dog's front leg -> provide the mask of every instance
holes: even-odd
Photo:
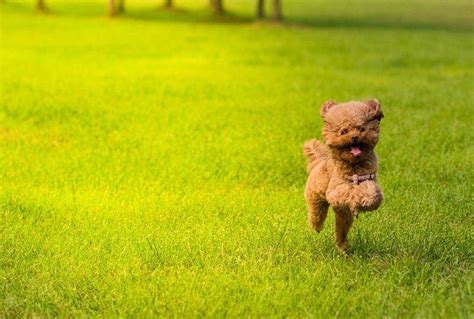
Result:
[[[361,184],[354,188],[353,195],[355,206],[357,210],[364,211],[372,211],[377,209],[381,204],[383,200],[383,193],[380,187],[373,181],[366,181],[361,183]]]
[[[342,209],[349,210],[353,216],[358,217],[360,211],[364,211],[376,209],[380,204],[383,198],[380,188],[371,186],[376,183],[371,182],[371,184],[366,182],[359,185],[355,185],[344,183],[338,185],[326,193],[327,199],[331,206]]]
[[[348,234],[353,222],[353,215],[350,210],[339,208],[334,208],[335,213],[335,217],[336,245],[339,250],[345,252],[349,249]]]
[[[352,190],[351,186],[345,183],[339,184],[328,188],[328,190],[326,193],[326,198],[329,203],[333,208],[348,209],[352,210],[355,206],[353,205]]]
[[[326,219],[329,206],[326,200],[319,195],[315,192],[307,189],[305,193],[305,198],[307,203],[308,213],[308,223],[311,228],[318,232],[320,232]]]

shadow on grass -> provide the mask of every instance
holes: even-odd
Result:
[[[148,22],[152,23],[171,22],[196,23],[222,25],[238,25],[256,23],[263,25],[304,28],[317,29],[337,28],[350,29],[386,29],[420,31],[436,31],[469,32],[474,31],[474,24],[461,24],[430,22],[417,21],[413,20],[397,21],[399,17],[395,16],[390,19],[375,19],[362,16],[357,18],[317,16],[311,17],[287,17],[282,23],[276,23],[270,19],[257,20],[253,15],[235,13],[228,11],[220,16],[213,15],[207,8],[189,10],[177,7],[171,9],[161,6],[154,8],[129,10],[112,18],[119,19]],[[56,8],[51,4],[47,9],[47,16],[62,16],[78,18],[106,17],[104,8],[93,3],[77,6],[69,5]],[[39,14],[28,3],[6,2],[0,2],[0,9],[18,13],[22,13]]]
[[[463,32],[469,32],[474,30],[473,26],[442,24],[414,21],[405,21],[401,22],[393,20],[381,19],[382,20],[367,19],[364,17],[357,18],[335,17],[315,17],[311,19],[298,17],[289,17],[281,22],[277,22],[269,18],[260,20],[255,18],[254,16],[238,14],[230,12],[226,12],[219,16],[211,14],[208,10],[188,10],[177,8],[171,10],[162,7],[154,10],[149,10],[131,11],[116,17],[119,18],[141,21],[160,22],[179,22],[228,25],[233,24],[238,25],[254,23],[261,25],[303,28],[318,29],[336,28],[357,29],[387,29],[415,31],[440,31]]]
[[[254,21],[252,17],[235,14],[230,12],[226,12],[222,15],[214,15],[206,10],[188,10],[180,8],[175,8],[171,9],[163,7],[159,7],[153,10],[147,10],[131,11],[115,17],[119,19],[125,19],[139,21],[144,21],[156,23],[163,22],[175,22],[192,23],[217,24],[233,24],[237,25],[250,23]]]
[[[359,29],[393,29],[415,31],[440,31],[463,32],[470,32],[474,30],[474,25],[455,25],[444,23],[433,23],[417,21],[394,21],[398,17],[393,17],[393,20],[384,19],[382,20],[367,19],[363,17],[358,18],[334,17],[319,17],[314,19],[302,18],[292,18],[286,23],[291,26],[297,26],[311,28],[336,28]]]
[[[219,24],[241,24],[250,23],[254,21],[253,17],[241,15],[230,12],[226,12],[221,15],[215,15],[206,9],[196,9],[190,10],[178,7],[170,8],[162,6],[158,6],[151,8],[128,10],[112,17],[108,17],[104,8],[92,3],[86,3],[76,7],[71,5],[56,7],[50,5],[42,12],[35,10],[34,7],[26,3],[12,2],[0,2],[0,11],[6,11],[17,14],[25,14],[25,17],[38,16],[64,17],[78,19],[78,20],[94,18],[101,18],[115,20],[125,20],[140,21],[154,23],[196,23]]]

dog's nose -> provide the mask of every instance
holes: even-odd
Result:
[[[352,136],[352,142],[354,143],[358,142],[358,136]]]

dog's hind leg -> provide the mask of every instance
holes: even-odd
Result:
[[[321,197],[316,193],[308,191],[305,194],[308,211],[308,223],[310,227],[318,232],[320,232],[326,219],[329,206],[325,199]]]
[[[335,208],[335,218],[336,240],[336,245],[339,250],[345,252],[349,249],[348,234],[353,222],[353,216],[351,212],[347,209]]]

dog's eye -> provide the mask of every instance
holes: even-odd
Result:
[[[360,132],[364,132],[365,130],[365,128],[364,127],[360,127],[359,130]]]
[[[344,135],[347,134],[348,131],[346,129],[342,129],[340,132],[340,135]]]

